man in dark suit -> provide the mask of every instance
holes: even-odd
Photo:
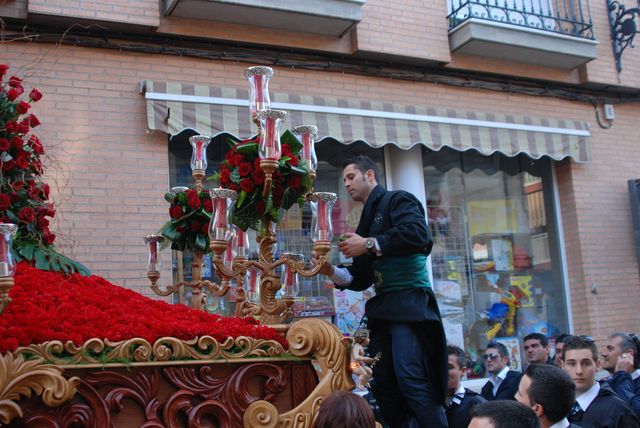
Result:
[[[486,369],[490,376],[487,382],[483,387],[481,391],[482,397],[489,401],[493,400],[504,399],[515,400],[514,396],[518,389],[521,373],[509,369],[509,358],[507,349],[505,345],[495,341],[491,341],[487,346],[483,356]]]
[[[554,360],[550,356],[550,351],[548,339],[546,336],[540,333],[531,333],[523,338],[524,348],[525,354],[528,364],[554,364]]]
[[[568,422],[567,418],[575,402],[575,384],[569,375],[560,368],[546,364],[531,364],[524,373],[520,381],[519,388],[515,396],[517,401],[532,408],[539,420],[541,428],[578,428],[578,426]]]
[[[576,401],[569,417],[569,421],[581,427],[588,428],[640,428],[640,423],[635,414],[609,387],[606,383],[601,386],[595,379],[596,374],[600,369],[600,365],[597,348],[593,339],[589,337],[579,336],[570,336],[564,339],[563,355],[564,369],[572,378],[576,385]]]
[[[640,342],[636,335],[631,333],[618,332],[611,335],[607,344],[601,354],[603,368],[611,373],[611,377],[606,380],[608,384],[620,398],[628,404],[640,418]]]
[[[335,267],[328,263],[322,266],[320,272],[331,277],[338,288],[362,291],[374,284],[376,295],[367,301],[365,308],[370,334],[369,352],[372,356],[381,353],[381,359],[373,368],[372,390],[379,404],[384,420],[391,428],[410,427],[447,428],[447,422],[444,407],[447,385],[447,360],[445,336],[435,296],[432,290],[427,269],[427,257],[431,251],[432,243],[423,205],[411,194],[404,191],[387,191],[377,183],[377,165],[367,156],[356,156],[343,163],[343,182],[352,199],[365,204],[355,233],[348,233],[341,237],[339,249],[347,258],[353,258],[353,264],[347,268]]]
[[[467,428],[471,419],[471,411],[474,406],[480,403],[486,402],[486,400],[473,391],[465,388],[461,385],[461,379],[466,373],[467,356],[465,352],[457,346],[449,345],[447,347],[449,363],[449,375],[447,397],[447,404],[445,410],[449,426],[449,428]]]

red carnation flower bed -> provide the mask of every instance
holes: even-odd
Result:
[[[92,338],[108,339],[112,341],[119,341],[139,337],[153,343],[161,337],[174,337],[185,340],[199,336],[210,335],[220,342],[229,337],[245,336],[257,339],[275,340],[287,347],[286,340],[272,328],[261,325],[253,318],[228,318],[194,310],[182,305],[174,305],[151,299],[127,289],[117,286],[98,276],[65,275],[33,268],[25,263],[19,263],[15,278],[15,285],[9,293],[13,300],[0,316],[0,352],[12,351],[19,347],[54,340],[66,341],[70,340],[79,345]]]

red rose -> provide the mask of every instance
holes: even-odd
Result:
[[[12,159],[3,163],[2,164],[2,171],[9,171],[15,167],[15,161]]]
[[[43,230],[49,226],[50,222],[47,218],[43,217],[42,217],[37,220],[37,227],[42,230]]]
[[[35,213],[31,207],[26,207],[21,210],[20,210],[18,214],[18,218],[22,221],[26,223],[30,223],[34,221],[35,219]]]
[[[21,169],[25,170],[29,167],[29,163],[25,152],[21,152],[16,158],[15,161],[17,166]],[[31,188],[30,191],[32,190]]]
[[[259,214],[262,215],[264,214],[266,206],[265,201],[261,200],[257,202],[256,201],[255,207]]]
[[[291,157],[293,157],[293,154],[291,149],[289,145],[285,144],[284,143],[281,147],[282,156]]]
[[[245,156],[241,154],[235,154],[233,160],[234,158],[234,163],[235,165],[239,165],[243,162],[245,161]]]
[[[24,144],[24,142],[21,137],[17,136],[13,136],[11,140],[11,146],[17,149],[22,149]]]
[[[200,232],[201,233],[206,236],[208,235],[208,231],[209,225],[208,223],[203,223]]]
[[[42,199],[46,200],[49,198],[50,192],[50,187],[47,183],[43,183],[41,186],[41,188],[44,198]]]
[[[25,185],[24,181],[14,181],[12,185],[13,190],[18,191],[22,190],[23,189]]]
[[[29,121],[28,121],[25,119],[18,124],[18,127],[17,132],[24,134],[28,133],[29,131],[29,125],[30,127]]]
[[[220,180],[222,185],[225,186],[230,182],[230,171],[226,167],[222,167],[220,173]]]
[[[31,164],[32,169],[38,174],[42,175],[44,171],[40,160],[34,160]]]
[[[293,166],[297,166],[298,164],[298,158],[294,156],[292,156],[288,163]]]
[[[288,182],[289,186],[295,189],[300,189],[301,187],[302,181],[300,176],[296,175],[292,176],[291,176]]]
[[[259,169],[258,169],[254,171],[253,177],[254,183],[258,186],[263,184],[264,183],[265,175],[263,171]]]
[[[9,86],[14,87],[21,87],[21,85],[22,79],[21,79],[16,76],[12,76],[9,80]]]
[[[47,245],[52,245],[56,238],[56,235],[55,234],[48,231],[44,231],[43,233],[43,237]]]
[[[30,128],[34,128],[41,124],[41,123],[37,117],[33,114],[28,115],[29,125],[32,127]],[[27,132],[29,131],[25,131],[25,133]]]
[[[6,132],[12,134],[10,133],[14,133],[18,130],[18,126],[17,122],[13,121],[10,121],[6,123],[5,128]]]
[[[239,189],[238,185],[234,184],[236,183],[231,183],[227,188],[230,190],[236,191],[236,193]]]
[[[210,212],[212,212],[213,207],[213,203],[211,199],[209,198],[205,199],[204,198],[203,204],[205,211]]]
[[[246,177],[250,175],[251,175],[253,169],[251,163],[247,162],[244,162],[239,164],[238,169],[239,175],[242,177]]]
[[[43,215],[50,217],[54,217],[55,215],[55,211],[54,206],[53,204],[49,204],[49,205],[43,208],[43,211],[46,213]]]
[[[3,211],[7,209],[11,206],[11,199],[8,195],[1,193],[0,194],[0,211]]]
[[[7,151],[9,148],[9,140],[5,138],[0,138],[0,151]]]
[[[175,205],[170,208],[170,217],[173,218],[180,218],[182,215],[183,214],[182,207],[178,205]]]
[[[40,189],[39,189],[36,187],[30,187],[27,192],[28,195],[30,199],[35,200],[39,200],[40,198]],[[17,163],[20,167],[20,162],[18,162]]]
[[[30,104],[24,101],[20,101],[16,106],[16,111],[21,114],[25,114],[30,108],[31,107]]]
[[[5,64],[0,64],[0,78],[4,76],[8,70],[9,68],[9,66]]]
[[[250,178],[246,178],[240,181],[240,188],[244,191],[248,193],[250,193],[254,191],[255,187],[253,182]]]
[[[16,88],[11,88],[6,92],[6,96],[9,101],[15,101],[22,93],[22,91],[20,89]]]
[[[225,159],[229,164],[233,164],[235,153],[236,153],[234,149],[232,149],[225,155]]]
[[[29,97],[32,101],[36,102],[40,100],[41,99],[43,95],[42,94],[39,90],[34,88],[34,89],[31,90]]]
[[[34,152],[38,155],[40,155],[44,154],[44,149],[42,144],[37,136],[33,135],[29,139],[28,143],[32,148]]]
[[[254,161],[254,168],[256,169],[260,169],[260,163],[261,159],[260,158],[256,158]]]

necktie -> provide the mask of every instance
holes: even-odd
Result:
[[[575,402],[571,410],[571,413],[569,418],[570,422],[579,421],[582,419],[583,411],[581,407],[578,402]]]

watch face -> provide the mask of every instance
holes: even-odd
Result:
[[[368,249],[372,249],[374,247],[374,243],[373,239],[369,239],[371,238],[367,239],[366,239],[365,243],[365,247]]]

